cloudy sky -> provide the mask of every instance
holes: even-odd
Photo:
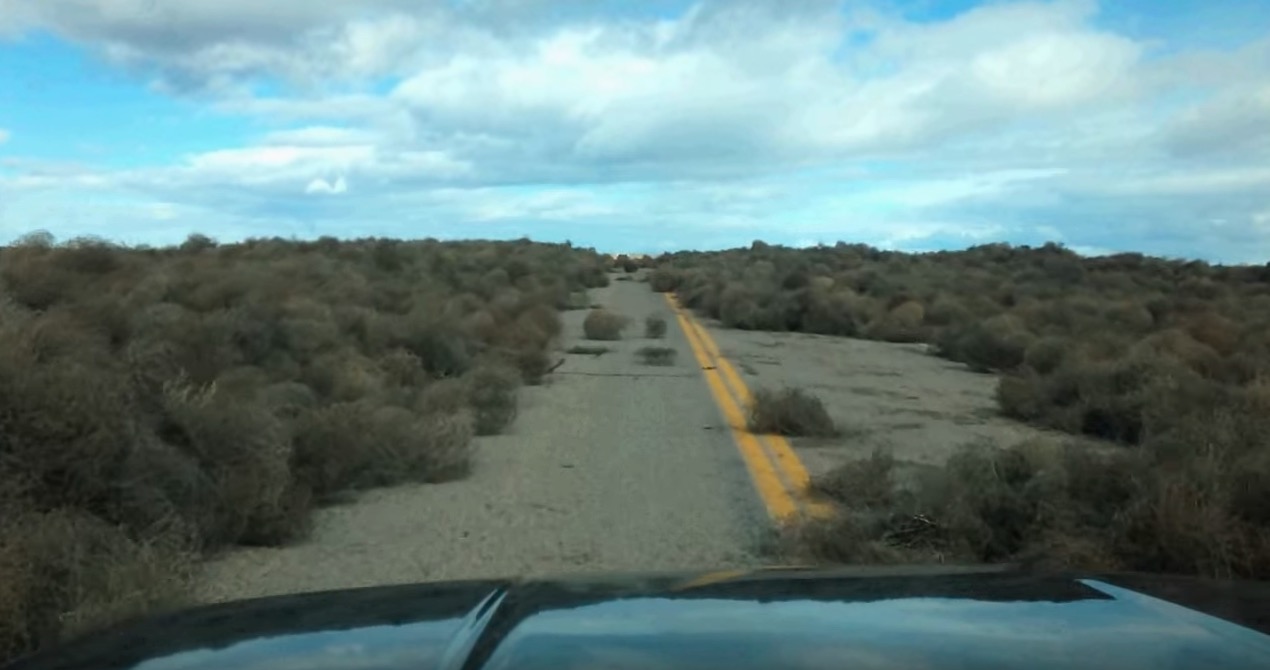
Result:
[[[254,236],[534,237],[629,251],[725,247],[760,239],[789,245],[848,240],[907,250],[954,248],[993,241],[1035,244],[1054,239],[1080,251],[1132,250],[1233,262],[1270,262],[1270,2],[1257,0],[1061,0],[1045,2],[750,0],[549,2],[545,0],[0,0],[0,242],[42,228],[62,239],[90,234],[130,243],[176,243],[195,230],[225,241]]]

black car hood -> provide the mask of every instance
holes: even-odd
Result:
[[[950,570],[798,569],[543,580],[474,581],[380,587],[267,598],[203,607],[157,617],[87,637],[17,662],[11,669],[253,670],[267,668],[338,670],[461,668],[995,668],[1224,668],[1270,668],[1268,585],[1139,575],[1040,575],[1001,569]]]

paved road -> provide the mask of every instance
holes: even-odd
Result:
[[[391,488],[368,492],[355,503],[319,511],[312,540],[293,547],[238,550],[207,565],[198,596],[210,601],[335,588],[431,580],[522,575],[539,576],[608,571],[687,570],[744,567],[762,562],[754,552],[771,523],[692,351],[667,302],[643,283],[622,281],[592,292],[592,299],[636,320],[623,342],[606,343],[614,350],[601,356],[569,355],[546,387],[523,389],[520,416],[507,435],[480,439],[473,476],[459,482]],[[646,367],[636,362],[633,351],[652,342],[642,339],[642,319],[651,312],[666,315],[671,325],[665,344],[680,352],[675,367]],[[579,342],[584,311],[567,312],[564,350]]]

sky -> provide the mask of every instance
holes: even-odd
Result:
[[[0,244],[41,229],[62,240],[91,235],[129,244],[171,244],[196,231],[226,242],[252,237],[532,238],[639,253],[746,246],[754,239],[791,246],[852,241],[905,251],[952,249],[993,242],[1035,245],[1054,240],[1084,254],[1130,251],[1231,263],[1270,262],[1270,0],[1058,0],[1047,2],[752,0],[549,2],[545,0],[58,0],[0,0]]]

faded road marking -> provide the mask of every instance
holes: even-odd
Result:
[[[742,412],[721,378],[717,369],[711,364],[686,315],[672,303],[678,321],[701,368],[715,401],[725,418],[755,486],[770,516],[778,521],[790,518],[798,513],[798,508],[774,467],[759,443],[757,437],[747,430]]]
[[[779,435],[756,435],[748,430],[743,409],[753,400],[751,392],[729,361],[722,355],[713,339],[688,311],[682,308],[672,295],[664,294],[679,322],[700,365],[717,403],[728,422],[757,489],[773,519],[783,522],[794,515],[806,515],[824,519],[832,514],[832,506],[811,497],[810,480],[805,467],[785,438]]]

